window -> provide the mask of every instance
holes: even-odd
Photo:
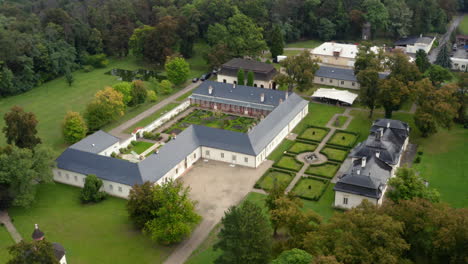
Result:
[[[82,178],[83,183],[85,183],[85,178]]]
[[[355,86],[355,82],[352,82],[352,86]]]
[[[78,178],[75,174],[74,179],[77,183],[78,179]]]
[[[58,171],[57,173],[59,177],[63,176],[61,175],[61,171]]]
[[[265,88],[264,87],[263,83],[262,85],[260,85],[261,88]]]
[[[329,83],[332,83],[334,81],[331,79],[330,78]]]
[[[465,68],[465,65],[460,66],[463,68]]]
[[[122,192],[122,187],[120,185],[118,188],[119,193],[120,192]]]
[[[236,155],[232,155],[232,160],[235,161],[236,161]]]
[[[223,83],[226,83],[227,82],[226,79],[223,79]]]
[[[254,84],[254,87],[257,87],[257,84]]]
[[[248,163],[248,158],[246,156],[244,159],[245,164],[246,163]]]
[[[237,81],[234,81],[233,84],[237,84]]]
[[[196,153],[194,153],[193,158],[196,159]]]
[[[347,205],[348,203],[348,197],[344,197],[343,200],[343,204]]]
[[[320,78],[320,81],[323,82],[324,82],[324,78]]]
[[[178,169],[176,169],[176,174],[178,174]]]
[[[344,85],[344,81],[341,81],[341,84]]]
[[[205,153],[206,156],[210,156],[210,151],[208,150],[206,150]]]
[[[69,178],[69,174],[67,172],[66,177],[67,181]]]
[[[224,153],[221,153],[221,158],[224,158]]]
[[[113,188],[113,185],[111,184],[110,183],[109,188],[112,192]]]

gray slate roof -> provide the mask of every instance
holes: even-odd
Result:
[[[234,58],[222,65],[219,74],[228,76],[237,77],[237,72],[238,74],[239,69],[243,69],[245,73],[246,80],[247,78],[247,71],[253,71],[255,80],[271,80],[275,76],[277,72],[273,65],[257,61],[238,58]]]
[[[340,80],[348,81],[357,82],[357,80],[353,69],[347,69],[334,67],[324,66],[320,66],[320,68],[316,71],[315,76],[325,78],[330,78]],[[385,79],[388,75],[388,73],[379,73],[379,78],[381,79]]]
[[[106,149],[116,143],[119,142],[119,139],[101,130],[100,130],[88,136],[82,140],[70,146],[70,148],[93,153],[98,153]]]
[[[193,92],[190,98],[220,103],[229,104],[272,111],[278,104],[279,106],[280,99],[285,101],[287,92],[283,91],[240,85],[210,81],[205,81]],[[264,94],[264,102],[260,101],[261,94]],[[209,93],[210,86],[212,89],[212,94]]]
[[[415,43],[419,43],[430,44],[433,40],[435,38],[431,37],[427,37],[423,36],[424,37],[414,36],[409,36],[411,37],[402,38],[398,40],[394,43],[397,46],[399,46],[414,45]]]

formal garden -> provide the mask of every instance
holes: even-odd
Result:
[[[320,142],[324,139],[327,134],[328,134],[329,130],[328,128],[324,128],[312,126],[308,126],[301,134],[298,135],[298,139],[307,140],[309,141]]]
[[[223,113],[224,112],[215,112],[206,110],[196,109],[195,111],[177,121],[176,123],[164,131],[164,133],[171,134],[178,134],[184,130],[188,127],[193,124],[206,126],[214,128],[224,129],[239,132],[245,133],[257,123],[257,120],[254,118]]]
[[[308,165],[310,166],[306,169],[305,174],[317,176],[322,177],[324,177],[328,179],[332,179],[333,178],[340,167],[341,164],[333,162],[325,162],[327,163],[319,164],[314,165],[316,164]]]

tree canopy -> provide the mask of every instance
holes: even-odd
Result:
[[[436,190],[426,187],[423,180],[420,176],[417,176],[414,170],[410,168],[400,167],[396,173],[396,177],[391,178],[388,183],[391,188],[387,194],[389,198],[395,202],[402,200],[410,200],[414,198],[421,198],[426,199],[432,202],[439,202],[439,194]]]
[[[13,106],[9,112],[5,113],[4,118],[6,126],[3,128],[8,144],[14,144],[21,148],[28,148],[33,149],[36,145],[41,143],[41,139],[36,136],[37,132],[36,125],[37,127],[38,122],[33,112],[24,112],[23,108],[17,106]]]
[[[278,84],[282,85],[287,86],[290,92],[295,86],[301,91],[305,91],[311,88],[312,86],[315,73],[319,68],[318,59],[313,59],[310,55],[310,53],[306,50],[296,56],[292,56],[285,59],[280,62],[281,66],[284,67],[285,73],[278,74],[275,80]]]
[[[84,116],[88,124],[88,128],[92,131],[97,130],[108,123],[116,119],[124,114],[125,106],[123,100],[123,94],[115,90],[111,87],[106,87],[106,88],[97,92],[92,102],[87,105],[86,111]]]
[[[75,143],[79,141],[85,137],[87,133],[87,127],[86,123],[83,118],[79,113],[70,111],[68,111],[64,119],[62,130],[65,141],[66,141],[71,144]]]
[[[165,69],[167,73],[168,80],[172,82],[173,84],[178,85],[184,83],[187,79],[189,75],[190,71],[189,65],[185,60],[184,58],[178,57],[171,57],[169,58],[168,58],[165,64]]]
[[[8,248],[10,256],[10,260],[5,263],[9,264],[59,264],[54,252],[53,244],[47,240],[43,240],[27,242],[23,240],[22,241]]]

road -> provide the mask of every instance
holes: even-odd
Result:
[[[176,100],[177,98],[194,89],[202,83],[199,81],[196,83],[192,83],[181,90],[165,99],[131,119],[111,130],[109,133],[121,139],[129,138],[129,135],[124,132],[126,129],[132,126],[143,119],[149,116],[160,109]]]
[[[451,33],[456,29],[462,20],[463,19],[463,15],[459,16],[456,16],[452,21],[446,33],[439,39],[439,43],[438,47],[434,48],[429,54],[429,62],[434,63],[439,52],[441,47],[449,41]],[[451,47],[448,48],[451,49]]]

